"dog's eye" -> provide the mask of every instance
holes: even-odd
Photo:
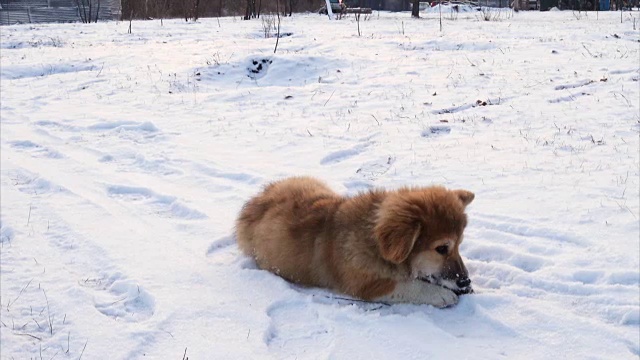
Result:
[[[447,245],[443,245],[435,248],[436,252],[437,252],[442,255],[446,255],[448,252],[448,247]]]

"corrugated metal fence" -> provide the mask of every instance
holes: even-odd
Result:
[[[0,25],[8,25],[22,23],[72,22],[80,22],[81,19],[78,5],[75,0],[0,0]],[[121,16],[121,0],[91,0],[94,13],[100,2],[100,8],[98,16],[98,20],[119,20]]]

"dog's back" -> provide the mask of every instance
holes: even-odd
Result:
[[[243,207],[236,225],[237,240],[240,248],[244,253],[254,258],[260,268],[269,270],[291,281],[308,285],[327,286],[329,274],[323,271],[327,244],[319,243],[331,241],[326,235],[331,232],[331,220],[338,205],[342,201],[340,197],[320,181],[306,177],[297,177],[276,182],[266,187],[262,193],[252,199]]]

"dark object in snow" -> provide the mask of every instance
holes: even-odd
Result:
[[[435,126],[430,126],[429,128],[422,131],[421,136],[422,137],[428,137],[440,135],[444,134],[448,134],[451,132],[451,128],[449,126],[441,125],[433,125]]]
[[[247,76],[248,76],[253,79],[257,79],[258,78],[262,76],[257,76],[257,75],[262,74],[263,77],[265,75],[264,74],[268,68],[268,66],[274,61],[268,58],[262,58],[264,59],[260,59],[256,60],[256,59],[252,60],[252,65],[247,68],[248,72]]]

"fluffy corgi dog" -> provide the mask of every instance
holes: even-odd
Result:
[[[396,190],[374,190],[351,197],[341,196],[316,179],[308,177],[293,177],[270,184],[259,194],[246,203],[240,213],[236,225],[237,242],[242,251],[253,258],[261,269],[268,270],[292,282],[305,286],[326,288],[364,300],[397,303],[429,304],[438,307],[452,306],[457,303],[459,295],[472,292],[471,281],[458,249],[467,223],[465,208],[474,198],[474,193],[464,190],[449,190],[442,187],[407,187]]]

